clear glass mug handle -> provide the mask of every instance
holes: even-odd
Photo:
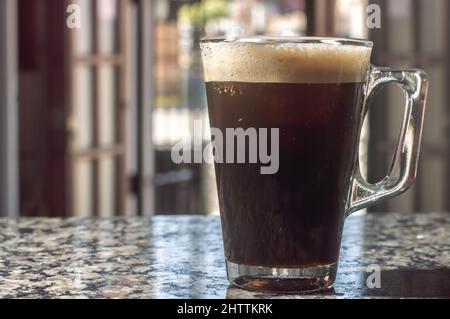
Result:
[[[404,91],[406,100],[405,115],[399,140],[394,158],[387,177],[380,182],[375,184],[371,184],[362,176],[358,158],[357,160],[351,184],[351,189],[347,203],[346,214],[348,216],[354,212],[374,205],[382,200],[396,196],[407,190],[415,182],[417,171],[417,165],[419,156],[425,109],[429,82],[426,75],[423,71],[416,69],[407,70],[403,69],[372,67],[368,83],[364,109],[367,110],[375,94],[385,85],[391,83],[398,84]]]

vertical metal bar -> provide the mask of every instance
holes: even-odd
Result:
[[[117,87],[116,92],[116,115],[117,143],[123,146],[123,153],[117,157],[116,191],[116,210],[118,214],[123,216],[126,215],[126,196],[128,193],[128,180],[126,174],[126,148],[127,144],[126,131],[127,115],[128,97],[126,84],[127,68],[127,47],[126,43],[127,25],[127,0],[119,0],[119,12],[116,32],[118,44],[118,51],[122,58],[118,70],[118,75],[116,83]]]
[[[386,0],[381,0],[382,8],[382,20],[384,24],[381,30],[382,54],[388,56],[390,55],[390,16],[388,12],[389,7]],[[381,112],[379,113],[380,117],[376,127],[378,128],[381,134],[381,138],[379,142],[384,145],[387,145],[389,140],[387,132],[385,127],[387,127],[390,119],[388,106],[388,96],[386,93],[382,95],[382,100],[381,102],[383,106],[380,108]],[[388,155],[389,150],[385,149],[380,154],[382,161],[379,161],[379,163],[387,163],[388,160],[390,160],[390,154]],[[380,211],[389,211],[389,204],[390,203],[386,202],[380,206]],[[380,172],[384,172],[385,168],[382,166],[378,168]],[[379,65],[383,65],[381,62]]]
[[[326,0],[325,10],[326,14],[325,21],[325,32],[326,36],[335,36],[336,22],[335,16],[336,10],[336,0]]]
[[[4,0],[0,2],[0,116],[0,216],[19,216],[18,157],[18,106],[17,102],[18,90],[17,32],[17,0]]]
[[[370,132],[368,156],[368,172],[369,178],[373,179],[386,173],[384,165],[387,161],[387,149],[382,146],[387,144],[388,138],[385,127],[386,127],[389,119],[389,115],[387,106],[388,102],[386,93],[382,93],[379,104],[375,107],[371,107],[369,120],[370,126]],[[383,65],[388,61],[384,61],[384,57],[389,56],[389,33],[390,27],[389,14],[387,13],[388,7],[386,0],[374,0],[369,3],[380,5],[381,10],[382,28],[378,29],[371,29],[369,33],[370,39],[375,43],[373,55],[375,64],[379,65]],[[383,211],[388,210],[388,203],[383,203],[369,209],[370,212]]]
[[[139,64],[138,73],[138,79],[137,116],[138,130],[137,134],[138,164],[138,188],[137,211],[138,215],[152,215],[154,208],[154,188],[153,184],[154,168],[154,157],[152,135],[152,123],[153,91],[153,59],[154,55],[153,44],[154,29],[153,14],[154,1],[139,0],[138,13],[138,45],[137,60]]]
[[[75,191],[75,179],[76,177],[74,173],[75,168],[74,151],[74,136],[75,132],[74,121],[74,98],[73,100],[74,90],[73,86],[74,80],[74,71],[75,61],[73,45],[73,31],[65,26],[65,105],[66,127],[66,143],[65,166],[66,181],[65,184],[65,192],[66,200],[65,215],[71,217],[75,216],[76,213],[74,209],[75,201],[74,197]],[[71,0],[65,0],[65,8],[71,3]]]
[[[137,69],[137,95],[136,102],[137,106],[136,115],[137,132],[136,136],[137,152],[137,179],[135,187],[137,194],[137,199],[136,208],[138,217],[143,215],[143,200],[142,191],[140,185],[142,176],[143,156],[142,143],[143,145],[142,130],[142,123],[140,119],[142,118],[144,98],[143,81],[144,72],[142,71],[142,67],[139,67],[141,62],[144,57],[144,53],[142,52],[144,49],[143,41],[144,31],[144,26],[143,22],[144,16],[143,9],[144,5],[143,0],[139,0],[138,4],[137,25],[137,47],[136,58],[138,66]]]
[[[100,105],[102,99],[100,89],[101,87],[99,75],[99,65],[97,62],[94,66],[93,75],[94,86],[92,115],[93,119],[91,125],[93,125],[93,143],[92,148],[98,148],[100,145],[100,126],[102,123]],[[93,159],[92,166],[92,176],[93,180],[92,183],[93,187],[92,196],[92,212],[94,217],[98,217],[100,213],[100,197],[99,199],[100,191],[100,157]],[[90,2],[93,6],[93,20],[94,18],[93,29],[94,54],[99,54],[100,29],[100,22],[98,12],[98,5],[97,0]]]
[[[316,22],[315,21],[315,0],[305,0],[305,13],[307,18],[307,22],[306,35],[311,36],[315,35],[316,32],[315,27]]]
[[[336,0],[306,0],[305,5],[305,10],[307,17],[307,35],[312,36],[333,36],[335,32],[335,16]]]
[[[413,0],[412,7],[412,17],[413,19],[411,29],[412,27],[413,37],[414,55],[416,58],[416,63],[418,64],[413,67],[420,67],[422,62],[422,48],[421,37],[422,21],[422,17],[420,7],[420,0]],[[415,183],[414,194],[415,192],[414,201],[414,212],[423,211],[422,198],[422,192],[423,188],[421,178]],[[422,172],[422,164],[423,160],[427,155],[425,151],[422,155],[422,160],[418,164],[418,173]]]
[[[43,126],[43,135],[46,147],[43,148],[41,169],[43,174],[46,186],[42,189],[46,203],[44,210],[41,214],[51,216],[58,216],[65,215],[66,199],[63,186],[66,182],[66,175],[63,173],[65,169],[65,159],[66,131],[64,127],[60,124],[64,123],[65,85],[65,46],[64,37],[66,32],[65,23],[65,1],[55,0],[40,1],[40,13],[36,12],[40,17],[39,20],[42,24],[40,28],[45,39],[46,46],[45,53],[39,58],[40,72],[43,79],[41,89],[45,95],[45,102],[42,106],[41,115],[41,123]],[[61,172],[56,175],[55,172]]]
[[[446,39],[445,46],[444,59],[446,66],[446,86],[450,85],[450,41],[447,39],[450,39],[450,1],[445,1],[446,9],[446,13],[445,17],[447,17],[446,22],[444,33],[445,34],[444,39]],[[444,188],[444,194],[450,194],[450,152],[449,145],[445,145],[446,149],[445,153],[447,165],[448,177],[445,182]],[[450,88],[446,88],[445,102],[447,106],[447,118],[450,118]],[[446,211],[450,211],[450,196],[447,196]],[[446,136],[450,136],[450,122],[447,121]]]

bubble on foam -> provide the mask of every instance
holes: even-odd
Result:
[[[235,82],[293,83],[330,83],[361,82],[365,81],[369,67],[371,49],[367,47],[354,45],[341,45],[334,43],[295,43],[271,44],[232,42],[204,42],[202,46],[202,50],[206,81]]]

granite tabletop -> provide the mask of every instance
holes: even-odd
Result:
[[[311,295],[278,295],[254,293],[230,287],[226,279],[219,217],[198,216],[161,216],[150,218],[84,219],[0,219],[0,298],[7,298],[341,298],[364,298],[368,297],[385,298],[450,297],[450,214],[397,214],[373,214],[349,217],[345,226],[338,277],[333,290],[326,293]],[[367,284],[379,267],[380,288]]]

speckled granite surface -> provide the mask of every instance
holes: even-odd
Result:
[[[219,219],[215,217],[185,216],[157,217],[150,219],[109,219],[103,220],[73,219],[69,220],[47,219],[0,220],[0,297],[5,298],[236,298],[306,298],[413,297],[450,297],[450,214],[430,214],[424,215],[402,214],[355,216],[348,219],[345,227],[338,278],[333,291],[324,294],[309,296],[281,296],[253,293],[230,287],[226,281]],[[366,284],[367,275],[366,266],[377,263],[381,268],[381,289],[367,289]]]

